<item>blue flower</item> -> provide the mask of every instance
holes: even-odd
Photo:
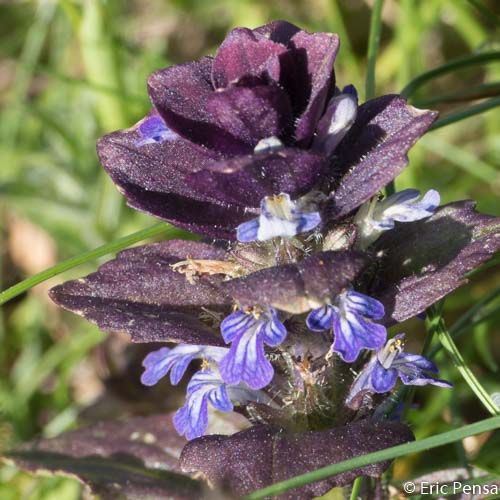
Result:
[[[150,386],[154,385],[170,371],[170,379],[172,384],[175,385],[180,381],[186,371],[189,364],[193,359],[205,359],[217,362],[221,360],[228,351],[228,349],[221,347],[181,344],[172,348],[164,347],[156,351],[151,352],[144,358],[143,363],[145,370],[141,377],[141,382],[145,385]]]
[[[411,222],[420,220],[431,216],[439,205],[440,201],[440,196],[438,192],[434,190],[429,190],[420,201],[417,201],[420,196],[420,191],[413,189],[407,189],[392,195],[379,202],[376,198],[364,204],[359,210],[355,217],[355,222],[358,227],[358,246],[365,248],[375,241],[380,235],[383,232],[394,228],[396,222]]]
[[[279,319],[277,311],[273,308],[262,310],[255,308],[253,310],[246,312],[240,310],[233,313],[224,319],[221,324],[221,332],[226,343],[231,343],[230,349],[219,364],[220,373],[225,381],[230,384],[236,384],[244,382],[253,389],[259,389],[269,385],[274,375],[273,367],[265,356],[264,345],[277,346],[283,342],[287,333],[285,326]]]
[[[237,229],[237,238],[239,242],[265,241],[277,237],[291,237],[304,232],[310,231],[317,227],[321,221],[321,217],[319,212],[308,212],[302,211],[296,202],[291,201],[290,196],[284,192],[275,196],[265,197],[261,202],[261,213],[259,217],[246,222],[239,225]]]
[[[434,378],[432,374],[438,374],[438,368],[429,360],[423,356],[404,352],[404,334],[399,334],[392,339],[381,349],[377,353],[357,377],[350,392],[348,400],[352,400],[362,391],[381,393],[389,392],[394,387],[398,376],[405,385],[421,386],[431,384],[436,386],[449,388],[453,385],[446,381]]]
[[[148,117],[140,123],[138,130],[142,137],[143,138],[136,143],[137,146],[162,142],[166,140],[172,140],[178,138],[177,134],[169,129],[161,117],[157,115],[152,116]]]
[[[333,350],[346,362],[354,362],[362,349],[377,349],[385,343],[387,332],[385,327],[372,321],[381,319],[384,315],[384,306],[377,300],[357,292],[350,290],[338,295],[333,304],[328,304],[320,308],[312,310],[307,317],[306,322],[309,329],[315,331],[323,331],[333,327],[334,339]]]
[[[180,435],[185,435],[188,440],[202,436],[206,431],[208,424],[208,401],[216,409],[220,411],[233,411],[233,405],[229,397],[227,390],[226,385],[217,373],[211,370],[206,370],[195,373],[188,385],[187,390],[186,403],[176,413],[173,420],[175,428]]]
[[[354,86],[350,85],[345,87],[342,91],[332,97],[328,104],[325,112],[318,124],[312,148],[330,157],[337,146],[347,133],[353,124],[357,116],[358,102],[357,92]]]
[[[233,401],[243,404],[253,401],[275,407],[276,406],[269,397],[261,391],[253,391],[241,385],[231,386],[226,384],[222,379],[217,369],[206,369],[195,373],[188,384],[185,404],[176,413],[173,420],[175,428],[180,435],[185,435],[188,440],[196,438],[205,434],[208,424],[208,402],[218,411],[233,411]]]

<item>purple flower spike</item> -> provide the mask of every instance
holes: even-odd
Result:
[[[152,115],[143,120],[139,125],[138,130],[142,137],[143,138],[136,143],[137,146],[142,146],[146,144],[152,144],[162,142],[168,140],[174,140],[178,138],[177,134],[169,129],[161,117],[157,115]]]
[[[201,358],[217,362],[227,353],[228,349],[221,347],[181,344],[173,348],[164,347],[156,351],[151,352],[144,358],[143,363],[145,370],[141,378],[141,382],[148,387],[154,385],[170,371],[170,380],[173,385],[178,384],[186,371],[189,364],[192,360]]]
[[[251,389],[261,389],[270,383],[274,375],[273,367],[265,356],[264,345],[277,346],[285,340],[287,332],[285,327],[278,317],[277,310],[270,308],[264,311],[256,311],[250,312],[236,311],[224,319],[221,325],[221,331],[224,339],[227,343],[231,343],[231,348],[218,365],[223,379],[230,384],[237,384],[244,381]]]
[[[382,319],[384,315],[384,307],[379,301],[357,292],[351,290],[338,295],[333,304],[328,304],[310,312],[306,320],[308,328],[314,331],[323,331],[332,327],[335,335],[333,350],[338,353],[345,362],[354,362],[362,349],[377,349],[383,345],[386,339],[387,332],[385,327],[372,321]]]
[[[438,368],[429,360],[423,356],[403,352],[404,346],[404,334],[399,334],[387,342],[384,348],[380,349],[377,353],[358,376],[354,383],[349,396],[348,402],[354,399],[356,395],[363,391],[378,393],[383,393],[391,391],[399,377],[405,385],[421,386],[430,384],[441,387],[449,388],[453,385],[446,381],[434,378],[430,375],[438,373]]]
[[[382,232],[395,228],[395,222],[411,222],[420,220],[432,216],[439,205],[440,201],[440,196],[438,192],[434,190],[429,190],[419,202],[417,201],[420,196],[420,191],[413,189],[407,189],[400,192],[396,193],[381,201],[377,201],[376,198],[362,206],[355,217],[355,221],[358,227],[358,243],[361,247],[365,248],[376,240]]]
[[[229,396],[225,384],[217,373],[210,370],[197,372],[192,378],[188,385],[186,401],[185,405],[178,410],[174,417],[174,424],[177,431],[180,435],[185,435],[188,440],[202,436],[205,432],[208,424],[208,401],[216,409],[220,411],[230,411],[234,408]]]
[[[332,97],[323,116],[319,122],[316,132],[316,136],[312,144],[313,149],[326,155],[331,156],[337,146],[347,133],[356,119],[358,106],[356,89],[351,85],[344,88],[342,92]]]
[[[281,20],[252,30],[243,27],[235,28],[222,43],[215,56],[162,69],[152,74],[147,81],[153,110],[138,126],[108,134],[99,141],[97,149],[100,161],[131,207],[193,232],[218,239],[236,240],[238,225],[248,222],[241,230],[242,242],[259,236],[259,221],[248,221],[258,213],[263,198],[286,192],[294,201],[319,189],[324,197],[325,212],[333,220],[343,218],[370,199],[406,167],[408,150],[428,128],[438,114],[414,108],[397,96],[383,96],[358,106],[356,89],[350,84],[339,91],[335,81],[334,63],[339,45],[339,36],[329,33],[309,33]],[[290,236],[319,226],[319,214],[298,208],[304,215],[297,214],[288,230],[279,225],[277,235]]]
[[[284,192],[279,195],[264,198],[261,203],[261,215],[257,218],[239,225],[237,229],[237,238],[239,242],[265,241],[277,237],[291,237],[304,232],[310,231],[317,227],[321,221],[321,217],[319,212],[304,212],[300,210],[297,203],[291,201],[290,196]]]

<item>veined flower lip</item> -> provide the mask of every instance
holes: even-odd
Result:
[[[266,308],[256,316],[250,312],[236,311],[224,319],[221,324],[222,336],[227,343],[232,343],[229,351],[219,363],[219,368],[223,379],[233,385],[244,382],[252,389],[260,389],[266,387],[271,381],[274,375],[273,367],[265,355],[264,344],[271,346],[277,346],[285,340],[287,331],[283,323],[279,320],[278,313],[274,308]]]
[[[378,349],[385,343],[387,332],[384,326],[373,321],[382,319],[385,313],[383,305],[375,299],[351,290],[347,290],[339,294],[333,302],[310,312],[306,320],[308,328],[314,331],[333,330],[334,336],[333,351],[339,354],[342,359],[347,362],[352,362],[356,360],[362,349]]]

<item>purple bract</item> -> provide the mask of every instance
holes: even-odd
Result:
[[[449,386],[432,376],[438,369],[421,355],[403,353],[400,335],[387,342],[387,326],[415,316],[466,282],[466,274],[491,257],[500,246],[500,220],[475,211],[473,202],[457,202],[439,207],[440,195],[432,189],[421,198],[418,190],[405,190],[383,199],[379,192],[407,166],[407,152],[438,116],[433,111],[415,109],[400,96],[386,95],[360,104],[354,87],[336,88],[333,67],[339,44],[336,34],[308,33],[286,22],[278,21],[256,29],[236,28],[224,39],[215,56],[157,71],[147,81],[153,109],[134,127],[110,134],[99,140],[98,151],[102,164],[131,206],[217,242],[166,241],[126,250],[85,278],[65,283],[51,290],[54,302],[89,319],[105,331],[127,331],[135,342],[171,342],[179,345],[154,350],[144,360],[143,384],[152,386],[169,373],[172,384],[180,383],[191,363],[202,363],[188,383],[186,401],[174,418],[175,428],[192,441],[184,450],[182,462],[185,471],[202,471],[210,480],[230,484],[236,495],[244,495],[254,488],[332,462],[332,442],[344,443],[335,457],[350,457],[410,440],[411,435],[404,425],[388,421],[381,404],[400,378],[404,384]],[[207,430],[211,407],[219,411],[237,410],[256,426],[228,438],[220,436],[201,437]],[[307,499],[354,479],[353,472],[299,491],[294,498]],[[384,429],[375,446],[358,438],[374,428]],[[380,475],[386,463],[357,473]]]

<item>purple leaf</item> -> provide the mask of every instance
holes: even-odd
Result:
[[[280,43],[287,46],[290,40],[297,32],[301,31],[300,28],[286,21],[278,20],[254,29],[253,32],[258,33],[275,42]]]
[[[127,199],[128,204],[132,207],[191,231],[215,237],[235,239],[235,227],[249,218],[242,208],[215,200],[207,195],[204,189],[197,190],[186,182],[186,176],[198,169],[208,167],[222,157],[208,150],[204,152],[181,138],[150,144],[138,145],[141,138],[138,128],[141,124],[127,130],[116,132],[105,136],[99,140],[97,147],[100,160],[110,177]],[[156,116],[153,111],[149,116]]]
[[[201,202],[174,194],[153,192],[134,185],[124,184],[118,187],[127,200],[127,204],[131,207],[169,222],[174,225],[197,234],[202,234],[214,238],[232,240],[236,239],[236,227],[251,218],[251,214],[245,212],[244,207],[222,203],[218,205],[210,203]]]
[[[94,493],[106,500],[124,496],[128,499],[158,499],[170,498],[178,500],[187,500],[202,498],[203,485],[180,473],[178,462],[178,457],[186,441],[177,434],[172,425],[172,417],[167,414],[145,417],[138,417],[121,422],[102,422],[92,427],[72,431],[52,439],[41,439],[21,446],[7,455],[17,466],[30,472],[47,471],[75,476]]]
[[[245,277],[224,282],[222,286],[229,294],[244,305],[270,305],[282,310],[298,314],[321,306],[325,300],[332,299],[348,286],[365,267],[368,263],[368,257],[358,252],[350,251],[335,252],[331,251],[318,253],[295,264],[288,264],[269,268],[256,272]]]
[[[106,331],[124,331],[130,334],[135,342],[169,341],[209,345],[225,345],[218,333],[198,319],[201,305],[214,312],[228,313],[232,301],[220,288],[222,276],[200,276],[193,285],[179,272],[172,270],[171,265],[188,258],[225,260],[226,252],[204,243],[172,240],[130,249],[122,252],[114,259],[101,266],[99,270],[82,279],[67,282],[52,289],[51,297],[57,304],[90,320]]]
[[[383,252],[376,281],[372,284],[369,294],[375,297],[384,304],[386,312],[385,322],[391,323],[396,321],[400,322],[416,315],[466,282],[464,275],[490,258],[500,247],[500,219],[479,213],[474,210],[475,203],[468,201],[463,201],[449,204],[438,209],[432,217],[421,221],[397,225],[395,229],[384,234],[376,243],[376,251]]]
[[[153,110],[146,119],[131,128],[106,135],[98,141],[97,150],[101,163],[113,180],[119,184],[128,183],[140,186],[148,190],[166,193],[174,193],[200,200],[207,201],[211,200],[202,193],[195,192],[185,182],[185,176],[201,168],[207,167],[223,157],[207,150],[203,151],[184,139],[169,140],[154,144],[137,145],[141,138],[140,127],[150,119],[157,116]]]
[[[213,63],[212,72],[212,80],[215,88],[223,88],[245,76],[253,76],[260,77],[267,73],[274,81],[279,81],[279,73],[269,74],[268,60],[275,58],[286,51],[286,47],[280,43],[276,43],[257,31],[253,31],[247,28],[240,27],[232,30],[227,36],[219,48]]]
[[[425,132],[437,117],[436,111],[420,110],[406,104],[405,99],[392,95],[387,95],[367,102],[359,107],[356,121],[344,139],[336,150],[332,167],[332,174],[336,179],[337,187],[331,197],[332,216],[340,218],[346,215],[375,195],[381,189],[398,175],[408,163],[407,152]]]
[[[198,191],[204,191],[207,196],[219,199],[228,204],[257,208],[264,197],[278,194],[283,192],[289,194],[293,199],[311,190],[315,184],[319,181],[327,166],[325,158],[319,154],[295,148],[284,148],[274,152],[269,152],[237,157],[215,163],[208,168],[199,171],[191,175],[188,180],[189,184]]]
[[[257,426],[230,436],[204,436],[188,443],[183,450],[180,461],[182,469],[187,472],[201,471],[214,485],[224,485],[237,495],[245,495],[276,482],[331,464],[407,442],[414,439],[410,429],[403,424],[396,422],[362,420],[326,431],[295,433],[267,426]],[[389,460],[342,473],[327,479],[290,490],[276,497],[282,500],[307,500],[325,493],[333,487],[347,485],[360,475],[379,477],[390,464]]]
[[[197,61],[169,67],[155,72],[149,77],[148,86],[150,97],[155,107],[170,129],[186,139],[202,146],[229,154],[239,154],[248,152],[248,147],[214,122],[214,118],[207,106],[209,99],[213,94],[211,80],[212,57],[205,57]]]
[[[295,133],[295,137],[299,145],[307,146],[312,138],[318,122],[325,108],[326,101],[330,92],[334,87],[333,67],[339,46],[339,36],[329,33],[308,33],[304,31],[299,31],[290,39],[290,44],[293,48],[292,55],[296,69],[296,76],[300,76],[296,82],[295,90],[292,94],[298,97],[297,89],[301,93],[307,92],[307,104],[298,121]]]
[[[208,103],[208,108],[212,114],[216,123],[222,128],[249,146],[251,152],[261,139],[272,137],[283,137],[291,133],[293,122],[292,111],[290,101],[286,93],[276,85],[249,85],[249,82],[244,82],[213,93]]]

